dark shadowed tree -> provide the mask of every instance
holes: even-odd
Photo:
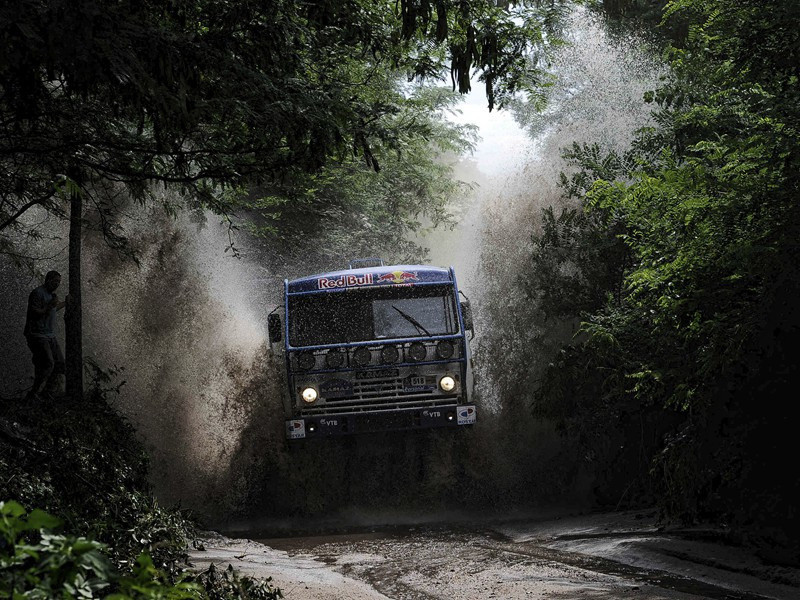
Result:
[[[356,154],[374,171],[380,168],[375,146],[402,151],[402,140],[388,125],[399,106],[374,93],[376,83],[388,70],[415,78],[438,77],[449,71],[455,89],[469,91],[471,70],[479,71],[491,107],[537,81],[523,54],[540,51],[566,2],[523,2],[513,6],[491,2],[327,0],[237,1],[114,2],[99,0],[10,0],[0,10],[0,251],[13,255],[13,232],[29,233],[31,211],[43,210],[66,218],[65,182],[80,189],[66,196],[77,213],[79,202],[98,211],[103,232],[113,244],[123,242],[108,216],[114,209],[99,190],[116,185],[139,202],[154,201],[153,183],[166,185],[172,195],[222,214],[231,211],[232,191],[253,183],[290,187],[295,179]],[[67,338],[80,337],[80,302],[72,306]],[[427,125],[408,122],[403,135],[424,137],[430,133]],[[71,360],[70,379],[78,381],[81,357]],[[78,252],[80,232],[73,232],[72,252]],[[70,224],[78,228],[83,214],[71,214]]]
[[[633,424],[638,437],[652,442],[608,454],[603,466],[611,471],[639,461],[638,475],[651,480],[666,515],[689,522],[710,518],[748,528],[751,539],[792,550],[791,560],[800,561],[796,505],[800,492],[796,478],[776,475],[774,467],[794,452],[794,426],[784,411],[792,404],[800,377],[795,359],[800,331],[798,249],[800,226],[800,5],[795,2],[742,2],[738,0],[676,0],[667,4],[666,19],[677,17],[691,24],[685,42],[668,50],[671,68],[662,85],[645,99],[656,104],[655,126],[642,131],[623,161],[592,146],[573,148],[569,155],[583,169],[564,185],[583,198],[586,213],[571,245],[560,245],[577,269],[560,270],[551,246],[541,247],[532,269],[551,262],[545,293],[577,286],[572,298],[587,298],[578,342],[563,351],[547,371],[536,398],[537,410],[559,415],[566,430],[600,448],[620,431]],[[581,253],[624,244],[623,261],[617,252],[581,264]],[[597,278],[608,267],[617,267],[621,286]],[[622,482],[608,500],[618,502],[630,483]],[[594,292],[593,283],[605,287],[606,299]]]

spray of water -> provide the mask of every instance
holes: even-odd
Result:
[[[532,236],[540,231],[542,209],[552,206],[556,213],[570,205],[558,184],[562,172],[570,173],[570,167],[562,157],[563,149],[575,144],[595,143],[624,152],[637,129],[650,123],[649,106],[642,101],[644,92],[655,87],[661,67],[654,57],[641,49],[643,42],[634,38],[611,40],[601,22],[585,9],[574,13],[566,34],[570,44],[559,53],[553,66],[559,80],[550,94],[548,109],[541,115],[518,105],[515,115],[532,140],[524,168],[498,181],[493,191],[481,199],[483,226],[481,232],[478,271],[488,293],[480,294],[478,310],[487,333],[481,339],[478,352],[483,395],[487,403],[497,408],[496,428],[505,433],[497,451],[505,456],[515,453],[519,463],[525,465],[522,473],[515,473],[517,485],[539,498],[572,498],[575,502],[591,500],[593,483],[583,468],[586,459],[563,442],[553,424],[533,417],[530,403],[543,367],[554,360],[559,348],[570,340],[576,330],[577,320],[555,320],[537,316],[535,299],[527,297],[525,290],[533,247]]]
[[[265,339],[266,314],[280,302],[282,277],[304,273],[303,264],[287,265],[284,272],[268,272],[263,266],[277,262],[267,250],[240,238],[241,259],[226,251],[229,231],[212,216],[202,225],[186,214],[173,218],[156,211],[133,210],[124,224],[140,258],[140,267],[122,259],[98,242],[87,246],[85,276],[86,348],[106,365],[125,365],[123,389],[116,405],[137,425],[153,456],[153,479],[159,497],[196,510],[213,524],[258,518],[340,514],[357,521],[369,514],[439,511],[456,508],[504,508],[525,502],[541,504],[582,492],[577,468],[565,466],[563,444],[551,425],[530,418],[525,393],[534,382],[537,365],[514,362],[532,335],[553,334],[552,329],[532,332],[527,326],[529,309],[518,284],[542,207],[563,204],[556,176],[565,169],[559,149],[572,141],[598,141],[622,147],[648,118],[640,99],[644,90],[652,86],[658,68],[637,49],[635,40],[611,43],[600,24],[579,11],[569,29],[573,44],[559,54],[555,70],[560,78],[547,113],[536,117],[521,109],[516,115],[529,136],[504,139],[503,159],[484,160],[479,152],[460,166],[459,179],[476,183],[460,227],[450,232],[439,231],[418,240],[431,247],[430,263],[456,266],[462,288],[471,296],[477,317],[476,358],[482,422],[472,430],[382,434],[323,440],[290,450],[283,438],[280,379]],[[504,367],[527,370],[499,376]]]

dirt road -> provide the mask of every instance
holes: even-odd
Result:
[[[367,531],[305,537],[284,537],[231,539],[209,534],[204,552],[193,552],[192,560],[200,569],[213,562],[222,567],[230,563],[243,574],[270,576],[288,600],[373,599],[424,600],[570,598],[659,600],[664,599],[797,600],[800,596],[800,570],[765,564],[746,550],[718,543],[708,531],[660,531],[651,514],[617,513],[498,523],[385,527]]]

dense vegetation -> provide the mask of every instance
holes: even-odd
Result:
[[[435,137],[436,124],[422,115],[441,106],[441,98],[413,96],[399,82],[439,78],[449,71],[455,89],[463,93],[470,88],[470,71],[477,68],[491,107],[520,89],[534,89],[536,73],[521,56],[540,49],[561,8],[560,1],[535,10],[524,5],[509,9],[489,3],[413,2],[229,2],[111,3],[94,0],[75,2],[14,0],[0,8],[0,34],[4,50],[0,70],[0,144],[5,175],[0,190],[1,249],[13,258],[16,240],[7,230],[32,233],[24,215],[37,207],[65,216],[64,198],[77,192],[103,216],[99,226],[113,244],[125,241],[114,227],[114,197],[121,189],[138,201],[158,200],[157,182],[169,187],[171,206],[180,200],[228,214],[261,186],[269,188],[256,209],[274,205],[267,200],[279,194],[295,199],[316,185],[303,179],[328,164],[353,169],[352,156],[377,172],[392,153],[404,153],[410,144]]]
[[[67,397],[32,406],[23,401],[0,404],[0,480],[3,497],[16,500],[0,502],[0,597],[60,598],[75,597],[90,598],[94,597],[150,599],[165,598],[181,599],[226,598],[276,599],[280,593],[267,582],[258,582],[213,568],[197,574],[187,568],[187,545],[194,543],[195,523],[177,509],[165,509],[153,498],[147,479],[148,458],[132,426],[112,408],[106,398],[114,393],[102,387],[110,375],[99,371],[90,391],[82,402],[73,402]]]
[[[69,291],[72,301],[66,308],[67,388],[72,397],[82,393],[81,247],[84,226],[94,227],[119,252],[131,251],[117,217],[131,201],[214,211],[231,221],[236,211],[248,215],[256,230],[276,233],[294,223],[324,219],[342,222],[341,211],[364,212],[363,190],[378,198],[366,204],[366,219],[382,218],[402,234],[416,228],[421,213],[436,221],[438,210],[455,189],[445,185],[427,142],[440,151],[462,146],[466,142],[427,114],[443,106],[436,96],[415,96],[397,83],[403,76],[410,81],[437,80],[449,72],[454,91],[469,91],[473,69],[479,73],[490,109],[518,91],[538,89],[540,69],[524,59],[526,54],[543,52],[566,2],[524,3],[400,1],[231,2],[190,0],[131,3],[15,0],[0,7],[0,169],[0,255],[21,264],[41,237],[53,237],[54,220],[69,218]],[[363,184],[363,170],[379,171],[392,154],[410,158],[418,169],[404,169],[398,161],[382,183]],[[386,211],[386,191],[394,202]]]
[[[796,504],[800,496],[799,480],[774,468],[793,453],[793,429],[785,413],[796,393],[800,278],[797,249],[800,220],[797,203],[800,167],[799,122],[800,9],[794,2],[674,1],[666,5],[663,20],[687,24],[685,37],[675,33],[665,52],[671,70],[661,86],[645,97],[656,106],[655,124],[642,130],[627,152],[609,151],[594,143],[564,149],[576,171],[561,180],[566,195],[579,201],[579,208],[546,212],[526,274],[528,300],[538,318],[581,321],[572,343],[560,349],[542,374],[533,408],[538,415],[558,420],[565,433],[581,446],[597,477],[597,498],[612,505],[659,501],[666,516],[688,522],[710,520],[734,526],[738,533],[789,560],[798,561]]]
[[[687,522],[710,520],[730,524],[753,542],[779,549],[782,559],[797,560],[799,480],[772,469],[792,454],[792,425],[785,414],[797,382],[800,274],[797,267],[800,87],[800,16],[795,2],[671,1],[663,13],[669,76],[646,100],[656,107],[655,120],[624,153],[587,143],[564,150],[576,170],[562,179],[563,189],[579,207],[545,213],[524,274],[526,302],[509,310],[518,353],[506,352],[504,389],[537,388],[533,412],[557,422],[595,473],[597,499],[612,506],[659,502],[665,516]],[[0,251],[6,264],[25,262],[42,236],[60,235],[54,220],[69,218],[78,243],[85,225],[122,252],[131,250],[115,216],[132,201],[210,209],[268,239],[285,254],[300,238],[319,240],[311,261],[366,248],[400,259],[420,255],[405,237],[428,221],[445,221],[459,186],[450,181],[443,157],[469,146],[470,132],[442,122],[455,96],[445,91],[409,86],[404,80],[450,73],[455,90],[468,90],[470,69],[480,69],[490,107],[542,82],[539,57],[565,3],[544,3],[536,10],[506,11],[505,3],[395,2],[220,2],[124,3],[15,0],[0,7]],[[32,409],[24,403],[5,403],[0,414],[0,584],[48,597],[60,592],[137,597],[275,597],[276,590],[226,574],[190,575],[181,564],[193,530],[185,515],[159,507],[148,491],[145,456],[130,426],[109,407],[102,389]],[[573,342],[557,349],[527,337],[527,325],[548,319],[561,336],[579,321]],[[614,19],[632,15],[649,28],[662,2],[605,2]],[[537,373],[528,369],[546,350],[555,356]],[[70,273],[71,285],[79,285],[80,270]],[[80,318],[69,334],[80,337]],[[41,231],[42,213],[52,230]],[[71,258],[80,263],[80,243]]]
[[[470,146],[471,132],[443,121],[458,92],[467,92],[476,70],[491,110],[519,91],[536,92],[542,72],[524,57],[544,52],[566,2],[523,3],[336,0],[121,2],[99,0],[14,0],[0,5],[0,268],[51,269],[51,243],[69,237],[68,305],[66,311],[67,395],[51,405],[30,406],[12,398],[1,407],[2,588],[37,596],[198,597],[205,593],[180,566],[192,530],[183,515],[159,507],[148,491],[144,456],[131,429],[96,391],[85,393],[82,336],[81,266],[86,236],[100,237],[121,255],[135,259],[136,243],[122,227],[125,213],[141,205],[162,205],[170,214],[187,207],[200,215],[215,212],[232,225],[265,236],[286,259],[287,249],[313,236],[320,243],[304,257],[311,262],[363,248],[396,259],[419,257],[422,250],[406,241],[407,234],[427,224],[447,223],[451,217],[448,204],[462,187],[450,180],[446,158]],[[245,584],[229,574],[207,573],[199,579],[213,597],[274,597],[269,584]],[[449,75],[452,91],[419,85]]]

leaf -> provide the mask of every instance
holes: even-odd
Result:
[[[39,509],[34,509],[27,518],[27,524],[30,529],[46,529],[51,530],[56,529],[61,526],[63,522],[59,519]]]
[[[4,517],[6,516],[14,518],[19,517],[25,514],[25,510],[23,506],[17,502],[13,501],[9,501],[5,502],[0,502],[0,512]]]

